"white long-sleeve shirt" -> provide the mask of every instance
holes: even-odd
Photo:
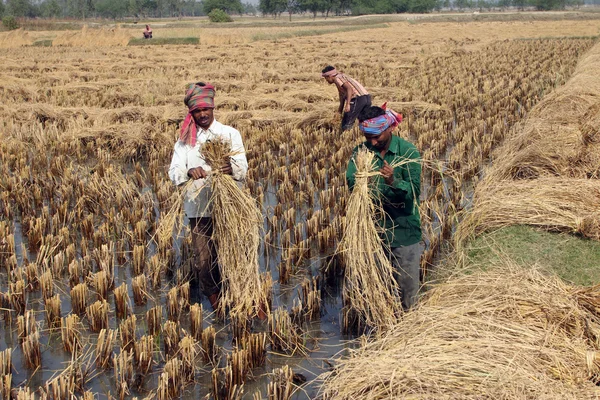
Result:
[[[248,165],[241,136],[238,130],[214,120],[207,131],[197,126],[197,139],[194,147],[178,141],[175,145],[172,159],[169,170],[169,176],[172,182],[178,186],[190,180],[187,174],[190,168],[202,167],[205,171],[210,172],[211,168],[201,154],[202,145],[208,140],[219,137],[231,142],[232,150],[235,154],[231,157],[232,175],[240,186],[245,178],[248,169]],[[209,175],[206,179],[196,179],[185,194],[184,203],[184,210],[188,218],[210,217],[209,200],[211,195]]]

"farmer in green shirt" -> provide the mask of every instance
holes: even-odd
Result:
[[[414,145],[392,133],[402,119],[401,115],[377,106],[369,106],[358,115],[359,127],[365,138],[364,146],[376,155],[375,160],[381,175],[375,177],[375,190],[382,204],[384,213],[378,216],[380,225],[383,229],[383,240],[390,253],[391,261],[395,271],[395,276],[401,291],[401,300],[403,308],[407,310],[414,305],[420,285],[420,259],[422,252],[419,208],[421,164],[419,152]],[[346,176],[350,191],[354,187],[356,166],[352,157],[347,168]]]

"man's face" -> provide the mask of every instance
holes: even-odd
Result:
[[[365,140],[373,146],[376,150],[385,150],[388,146],[389,142],[390,142],[393,129],[394,128],[390,127],[381,133],[382,134],[376,135],[364,134]]]
[[[192,116],[194,119],[195,123],[203,129],[208,129],[212,123],[214,119],[213,108],[200,108],[192,111]]]
[[[334,82],[334,77],[332,76],[325,76],[324,78],[328,83],[329,84],[335,83]]]

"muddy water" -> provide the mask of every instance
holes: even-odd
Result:
[[[293,399],[308,399],[318,397],[317,376],[330,368],[333,358],[346,348],[354,346],[353,338],[341,334],[339,319],[341,304],[341,276],[334,276],[322,280],[322,314],[320,320],[307,323],[303,326],[307,354],[284,354],[268,351],[266,366],[252,370],[252,376],[244,386],[244,398],[252,398],[253,393],[260,392],[265,399],[269,375],[273,369],[288,365],[307,382],[298,386]],[[44,386],[73,362],[72,355],[63,350],[60,329],[48,331],[41,291],[27,292],[28,309],[33,310],[38,324],[42,354],[41,368],[32,372],[24,367],[22,348],[18,341],[15,317],[12,325],[0,324],[0,335],[1,349],[13,348],[13,387],[27,386],[34,390]],[[328,255],[312,251],[313,256],[296,270],[287,284],[279,284],[277,266],[281,260],[281,253],[276,243],[266,252],[263,243],[260,250],[260,266],[262,271],[270,271],[274,281],[273,290],[273,309],[284,307],[290,310],[294,301],[297,297],[300,284],[306,277],[320,276],[322,268],[329,262]],[[90,332],[83,316],[83,356],[80,360],[89,372],[85,387],[99,398],[108,398],[116,395],[116,383],[113,370],[99,370],[94,367],[95,347],[98,334]],[[146,334],[146,311],[157,305],[163,306],[163,323],[166,317],[166,293],[176,283],[173,274],[168,274],[160,290],[150,292],[150,299],[145,306],[135,306],[131,300],[132,311],[137,317],[137,338]],[[210,304],[195,287],[191,287],[190,304],[202,303],[204,311],[204,328],[213,325],[217,333],[217,344],[223,349],[222,354],[232,349],[232,335],[226,321],[217,321],[210,312]],[[159,376],[165,361],[162,351],[162,335],[158,340],[161,351],[154,356],[156,363],[151,373],[144,378],[136,376],[130,397],[144,397],[155,394]],[[189,399],[209,396],[211,392],[211,365],[205,365],[200,359],[197,364],[196,382],[185,387],[183,398]],[[67,316],[71,312],[70,289],[67,278],[54,280],[54,289],[61,297],[61,317]],[[115,266],[115,288],[124,283],[128,284],[129,298],[133,299],[131,267],[127,264]],[[23,263],[22,245],[24,241],[19,221],[14,220],[15,241],[19,266]],[[110,291],[108,301],[110,305],[109,318],[109,329],[118,329],[120,321],[114,315],[114,293]],[[276,204],[275,189],[266,191],[264,208],[267,215],[271,215]],[[181,234],[175,235],[177,267],[182,263],[180,247],[182,241]],[[267,322],[253,321],[252,332],[268,332]],[[2,272],[0,279],[4,286],[0,287],[3,292],[9,291],[5,283],[9,281],[6,272]],[[182,312],[181,327],[189,332],[187,313]],[[27,254],[28,260],[35,260],[36,254]],[[224,367],[226,359],[223,355],[219,366]],[[298,222],[303,218],[301,209],[297,216]],[[147,257],[151,256],[153,249],[149,248]],[[115,345],[114,351],[117,355],[120,349]]]

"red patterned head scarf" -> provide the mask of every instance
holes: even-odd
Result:
[[[186,86],[186,93],[184,99],[184,103],[188,108],[188,113],[182,125],[180,133],[180,141],[194,147],[196,143],[197,130],[195,122],[192,115],[192,111],[202,108],[214,108],[214,103],[215,89],[212,85],[203,83],[191,83]]]
[[[392,110],[387,110],[386,107],[387,103],[384,103],[381,108],[386,111],[383,115],[360,122],[359,129],[364,133],[370,135],[380,135],[384,131],[390,127],[394,127],[398,125],[402,120],[402,115]]]

